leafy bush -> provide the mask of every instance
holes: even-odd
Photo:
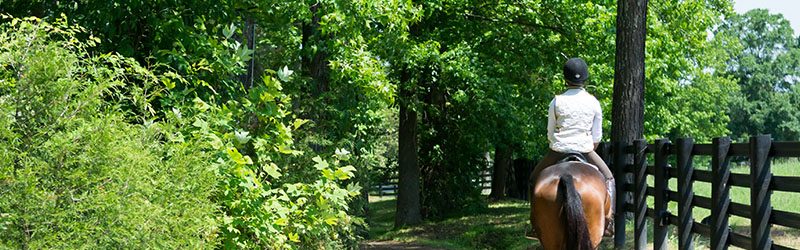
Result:
[[[291,98],[282,92],[281,83],[290,80],[291,72],[287,67],[277,72],[269,71],[258,85],[248,89],[230,84],[214,85],[230,95],[209,95],[200,78],[190,72],[154,74],[131,59],[114,54],[91,56],[86,50],[98,42],[95,38],[80,42],[76,37],[85,36],[82,28],[68,25],[64,17],[52,25],[35,18],[15,19],[5,16],[8,20],[2,27],[0,59],[0,164],[0,246],[14,248],[211,248],[322,249],[353,247],[356,241],[353,226],[363,221],[347,214],[349,200],[360,193],[360,187],[350,179],[355,176],[349,152],[340,149],[326,157],[307,155],[295,148],[292,133],[308,121],[293,116],[290,111]],[[242,69],[234,65],[216,74],[233,76]],[[244,53],[222,47],[215,54]],[[151,106],[155,99],[160,101],[158,108]]]
[[[327,160],[317,156],[307,159],[302,152],[293,149],[292,131],[302,126],[305,120],[292,118],[287,111],[290,98],[281,92],[280,80],[272,76],[263,76],[264,82],[251,89],[246,98],[230,100],[219,106],[196,97],[190,105],[178,105],[167,117],[178,122],[178,127],[186,128],[174,134],[170,139],[177,141],[193,141],[195,146],[213,154],[211,167],[217,170],[221,178],[215,198],[223,213],[218,219],[221,240],[225,248],[312,249],[344,248],[355,244],[352,226],[362,221],[347,214],[347,201],[360,193],[360,186],[351,183],[343,189],[338,182],[353,178],[355,168],[349,165],[343,166],[350,158],[348,151],[339,150]],[[280,78],[287,78],[287,70],[278,72]]]
[[[185,143],[162,143],[165,124],[159,125],[138,119],[132,124],[122,106],[134,110],[147,110],[144,93],[157,81],[155,76],[132,60],[112,54],[89,56],[85,49],[95,44],[97,40],[78,41],[75,35],[82,32],[81,28],[68,26],[64,18],[52,25],[34,18],[14,19],[8,19],[0,29],[0,138],[0,197],[0,246],[15,248],[209,248],[214,246],[216,226],[214,218],[216,206],[209,198],[213,193],[217,177],[201,160],[209,157]]]

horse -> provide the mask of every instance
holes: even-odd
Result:
[[[531,188],[531,218],[534,219],[531,223],[537,230],[540,243],[545,250],[578,249],[578,250],[597,249],[602,239],[607,219],[611,218],[611,199],[606,190],[604,177],[594,166],[583,161],[576,161],[578,157],[572,157],[572,161],[567,161],[568,157],[564,161],[548,167],[541,171],[534,187]]]

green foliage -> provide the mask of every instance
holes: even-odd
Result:
[[[97,41],[80,42],[76,37],[83,29],[70,26],[62,19],[51,25],[34,18],[6,20],[1,29],[0,46],[0,111],[3,117],[0,128],[3,142],[0,146],[0,191],[0,246],[11,248],[209,248],[214,246],[216,225],[214,218],[216,206],[209,198],[214,190],[217,176],[198,160],[204,158],[204,153],[180,144],[161,144],[162,134],[159,126],[151,123],[131,124],[120,106],[132,105],[147,109],[142,95],[119,95],[117,89],[128,88],[128,93],[135,93],[154,85],[155,76],[132,60],[113,54],[90,57],[85,50]]]
[[[350,165],[340,166],[349,160],[349,152],[340,150],[328,160],[316,156],[311,159],[303,159],[303,152],[293,149],[292,131],[302,126],[305,120],[290,118],[289,113],[290,98],[283,93],[280,80],[270,75],[263,77],[264,82],[251,89],[247,97],[218,105],[195,98],[190,105],[179,105],[168,116],[177,122],[182,129],[173,134],[171,140],[188,141],[212,155],[208,160],[210,167],[218,172],[221,177],[215,198],[223,213],[217,220],[220,225],[219,235],[225,248],[323,249],[347,247],[355,242],[351,226],[361,220],[347,215],[348,200],[360,193],[360,186],[351,183],[345,187],[340,183],[353,177],[356,169]]]
[[[16,247],[50,237],[67,248],[89,238],[98,248],[136,234],[129,247],[176,248],[215,247],[244,248],[351,248],[362,229],[366,197],[360,188],[396,171],[398,103],[417,111],[424,211],[429,218],[485,207],[475,181],[487,165],[485,154],[497,147],[511,147],[516,157],[537,159],[547,146],[545,131],[547,103],[564,88],[560,68],[567,57],[585,57],[592,73],[588,90],[602,102],[606,132],[610,128],[616,7],[615,1],[489,1],[459,0],[411,1],[280,0],[34,1],[9,0],[0,2],[0,9],[19,16],[35,15],[54,22],[63,12],[87,30],[62,25],[46,26],[35,20],[5,22],[0,73],[0,139],[1,193],[20,189],[9,202],[0,201],[0,229],[14,233],[8,246]],[[800,137],[797,77],[797,41],[780,18],[756,12],[744,17],[733,15],[730,1],[657,1],[649,4],[646,67],[645,138],[691,136],[703,141],[732,132],[739,138],[751,133],[773,133],[780,140]],[[48,217],[19,211],[45,212],[64,208],[78,219]],[[254,87],[240,83],[249,59],[254,59]],[[88,219],[113,217],[120,224],[91,224]],[[52,234],[32,233],[21,226],[34,225]],[[255,38],[241,30],[246,24],[255,24]],[[103,209],[70,210],[76,203]],[[109,237],[94,236],[99,228],[112,230]],[[95,203],[68,202],[69,189],[74,197]],[[62,220],[71,226],[46,227],[41,223],[58,223]],[[36,199],[14,206],[26,194]],[[256,50],[246,48],[247,39],[254,39]],[[29,26],[16,34],[7,30]],[[121,178],[134,186],[119,186]],[[149,246],[146,238],[163,244]],[[35,204],[52,204],[41,210]],[[79,226],[87,230],[64,231]],[[411,95],[396,97],[401,90]]]
[[[800,50],[788,21],[779,14],[771,14],[765,9],[754,9],[742,15],[731,15],[715,35],[731,39],[733,57],[727,58],[728,66],[725,73],[736,79],[741,90],[736,96],[736,101],[729,113],[732,120],[729,126],[735,139],[746,139],[749,135],[770,134],[777,140],[800,140],[800,128],[796,125],[800,117],[800,111],[796,83],[800,77]]]
[[[297,131],[297,150],[319,154],[334,154],[336,149],[344,149],[352,153],[351,163],[357,170],[353,181],[368,186],[371,180],[395,170],[389,169],[396,154],[397,107],[392,107],[397,84],[392,67],[387,58],[397,58],[410,22],[415,19],[417,10],[407,1],[352,1],[327,0],[323,1],[276,1],[269,3],[271,11],[259,18],[262,29],[260,33],[260,47],[254,56],[268,68],[278,68],[287,65],[295,72],[295,76],[284,84],[285,92],[291,94],[293,102],[292,111],[298,117],[309,121],[307,130]],[[363,216],[366,200],[364,195],[353,201],[349,212],[355,215]]]
[[[292,80],[292,72],[287,68],[265,74],[261,83],[248,90],[231,88],[225,90],[244,95],[234,99],[225,96],[207,95],[209,89],[177,88],[162,90],[172,83],[200,86],[196,71],[156,75],[131,60],[111,53],[93,57],[86,52],[96,40],[84,44],[77,39],[83,31],[60,20],[53,26],[32,17],[25,20],[11,19],[3,27],[0,63],[3,67],[0,94],[0,108],[4,117],[0,134],[6,142],[0,148],[2,166],[0,190],[7,198],[0,202],[1,244],[14,248],[106,248],[114,246],[165,248],[211,248],[219,245],[226,248],[323,249],[352,247],[356,241],[352,226],[362,221],[347,214],[349,200],[361,192],[359,185],[351,180],[357,171],[347,150],[337,150],[327,158],[306,156],[295,148],[292,133],[308,121],[291,115],[291,97],[283,92],[282,82]],[[161,95],[160,113],[151,104],[153,95]],[[220,47],[216,53],[232,53],[227,47]],[[221,68],[232,72],[241,68],[226,66]]]
[[[723,114],[729,110],[732,97],[738,89],[732,78],[724,75],[725,60],[732,56],[731,50],[725,50],[723,44],[730,42],[724,37],[709,38],[709,32],[722,22],[722,18],[732,14],[732,3],[725,1],[696,1],[684,2],[664,1],[649,5],[646,65],[645,108],[645,139],[663,138],[692,137],[699,141],[709,142],[711,138],[729,135],[727,125],[730,119]]]

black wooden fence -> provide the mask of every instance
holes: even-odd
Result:
[[[398,189],[398,183],[396,178],[391,179],[373,186],[371,194],[379,196],[396,196]],[[481,188],[482,193],[487,194],[491,191],[491,177],[492,171],[490,168],[480,172],[478,179],[475,180],[475,184]]]
[[[617,210],[633,213],[635,249],[645,249],[647,245],[647,217],[652,218],[654,229],[654,249],[667,249],[667,225],[677,225],[679,249],[694,249],[693,234],[699,234],[710,238],[711,249],[726,249],[731,245],[746,249],[792,249],[785,246],[773,244],[770,234],[772,224],[800,229],[800,214],[772,209],[771,203],[771,191],[800,192],[800,177],[773,176],[771,172],[771,157],[800,157],[800,142],[773,142],[769,135],[750,137],[750,143],[733,143],[726,137],[713,139],[712,144],[695,144],[692,138],[677,139],[674,143],[666,139],[658,139],[651,145],[640,139],[630,145],[604,143],[597,149],[615,173],[618,193]],[[743,235],[732,231],[729,226],[728,219],[730,214],[751,219],[751,235]],[[731,202],[730,195],[731,186],[750,188],[750,205]],[[616,225],[615,246],[622,249],[625,241],[625,213],[618,212],[615,221]],[[731,173],[731,157],[748,157],[750,170],[748,174]],[[692,185],[696,181],[712,183],[712,197],[695,196]],[[710,223],[696,222],[691,214],[694,207],[711,209]],[[693,156],[711,156],[710,171],[693,168]],[[667,211],[668,202],[678,202],[677,216]],[[677,178],[678,190],[670,190],[667,184],[670,178]],[[654,196],[654,207],[647,207],[647,196]],[[647,185],[647,175],[654,175],[653,187]],[[614,164],[623,161],[631,155],[633,159],[626,164]],[[653,164],[648,164],[648,157],[652,155]]]

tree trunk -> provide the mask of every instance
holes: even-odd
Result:
[[[400,228],[407,225],[413,225],[421,223],[422,219],[421,215],[420,194],[420,169],[418,165],[417,136],[417,112],[409,107],[412,103],[413,94],[406,88],[400,85],[399,115],[398,161],[399,165],[398,190],[397,203],[395,218],[395,228]],[[403,69],[400,81],[401,85],[408,84],[410,80],[408,69]]]
[[[329,90],[329,84],[330,80],[328,72],[328,60],[325,47],[326,41],[329,37],[322,36],[319,29],[321,18],[319,11],[321,3],[316,2],[308,7],[311,15],[310,21],[302,23],[301,28],[302,33],[301,42],[302,50],[300,70],[307,73],[311,80],[310,86],[304,86],[303,92],[307,90],[311,101],[316,103],[309,111],[304,118],[309,120],[318,125],[311,129],[311,132],[322,135],[326,134],[320,129],[331,122],[327,115],[325,109],[319,107],[330,105],[325,99],[316,104],[317,99]],[[312,142],[309,146],[315,153],[319,153],[323,151],[324,147],[318,143]],[[315,46],[317,50],[312,50]]]
[[[493,170],[491,184],[491,192],[489,196],[492,200],[497,200],[501,199],[505,197],[506,184],[507,180],[508,172],[510,166],[512,154],[510,147],[503,145],[498,145],[495,149],[495,157],[493,165]]]
[[[301,42],[304,49],[310,51],[310,48],[317,46],[317,50],[313,54],[307,53],[302,57],[301,62],[303,69],[308,71],[314,83],[314,87],[312,91],[313,96],[318,96],[325,92],[327,92],[329,87],[329,70],[327,56],[328,56],[325,50],[325,37],[322,37],[319,29],[321,18],[319,13],[320,3],[316,3],[308,7],[312,15],[310,23],[304,23],[302,27],[302,38]]]
[[[629,145],[636,139],[643,138],[644,89],[645,71],[645,52],[647,0],[619,0],[618,5],[618,11],[616,23],[616,50],[615,73],[613,92],[612,115],[612,127],[611,140]],[[615,246],[618,250],[624,247],[624,223],[618,223],[616,229]],[[619,191],[620,196],[617,204],[618,211],[624,208],[621,204],[633,202],[631,195],[621,196],[625,192]],[[633,158],[629,155],[625,155],[621,162],[614,162],[617,169],[632,163]],[[632,183],[632,179],[623,177],[619,171],[615,171],[616,181]],[[616,213],[620,216],[624,214]]]
[[[618,4],[615,74],[613,92],[612,115],[612,132],[611,137],[612,141],[620,141],[631,144],[635,139],[643,138],[644,89],[645,67],[644,63],[645,57],[646,15],[648,0],[620,0]]]

